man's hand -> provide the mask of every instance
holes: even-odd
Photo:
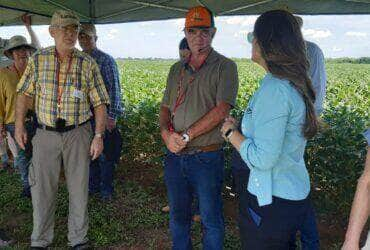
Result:
[[[91,144],[90,150],[90,154],[92,158],[92,160],[94,160],[99,157],[99,156],[102,152],[104,148],[103,139],[104,138],[100,137],[94,136],[93,140]]]
[[[164,140],[167,147],[169,151],[173,153],[177,153],[179,152],[186,147],[187,144],[188,143],[183,140],[182,135],[181,135],[177,133],[172,133],[166,132],[168,133],[165,140]]]
[[[110,132],[114,129],[116,128],[116,120],[114,118],[108,117],[107,120],[106,129]]]
[[[31,21],[31,17],[30,15],[26,13],[27,14],[22,15],[21,19],[22,19],[23,22],[26,27],[30,27],[32,23]]]
[[[15,129],[15,137],[16,141],[20,147],[21,149],[25,150],[25,146],[27,143],[27,133],[25,128],[23,124],[17,124],[16,122]]]

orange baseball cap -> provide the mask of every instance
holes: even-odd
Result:
[[[194,27],[207,28],[214,27],[214,20],[212,12],[208,9],[202,6],[198,6],[190,9],[187,13],[185,23],[185,28],[190,28]]]

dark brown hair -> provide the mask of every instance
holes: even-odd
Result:
[[[303,129],[303,133],[306,138],[311,138],[318,132],[318,122],[313,104],[315,100],[315,93],[310,79],[308,75],[309,63],[306,54],[306,49],[300,27],[295,17],[289,12],[282,10],[274,10],[263,13],[257,20],[254,27],[254,35],[260,48],[262,57],[265,61],[269,71],[273,75],[279,78],[289,80],[292,85],[302,95],[306,108],[306,117]]]

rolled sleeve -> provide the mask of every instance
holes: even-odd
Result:
[[[268,83],[256,99],[252,117],[255,129],[254,131],[253,138],[248,138],[243,141],[240,148],[240,153],[243,160],[248,164],[250,168],[256,168],[260,170],[265,170],[272,169],[278,160],[282,151],[287,123],[289,114],[289,107],[287,95],[282,88],[278,86],[280,84]]]
[[[217,98],[216,96],[217,103],[224,102],[228,103],[229,104],[234,107],[236,104],[236,100],[238,89],[238,77],[237,68],[236,64],[232,61],[228,60],[221,64],[220,72],[219,83],[217,87]]]
[[[92,62],[91,69],[89,76],[89,80],[88,87],[90,104],[94,107],[96,107],[103,104],[109,105],[110,104],[109,100],[109,96],[108,94],[105,86],[99,69],[97,64],[94,62]]]
[[[35,79],[35,65],[33,57],[30,57],[26,69],[17,85],[17,93],[23,94],[29,96],[29,97],[33,97],[35,94],[35,84],[36,86]]]

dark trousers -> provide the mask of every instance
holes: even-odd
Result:
[[[218,151],[192,154],[190,155],[178,155],[168,152],[165,161],[165,180],[170,208],[170,228],[173,244],[172,250],[185,250],[192,249],[191,234],[192,201],[195,193],[198,199],[199,205],[200,215],[202,219],[203,233],[203,249],[208,250],[219,250],[223,249],[224,232],[224,225],[223,210],[221,192],[224,175],[224,155],[222,150]]]
[[[303,250],[319,250],[320,248],[319,240],[319,236],[317,228],[316,217],[314,209],[312,202],[310,202],[308,210],[303,221],[303,222],[298,229],[299,232],[300,230],[301,248]],[[291,240],[291,245],[295,244],[296,239],[296,235],[294,235],[294,236]]]

